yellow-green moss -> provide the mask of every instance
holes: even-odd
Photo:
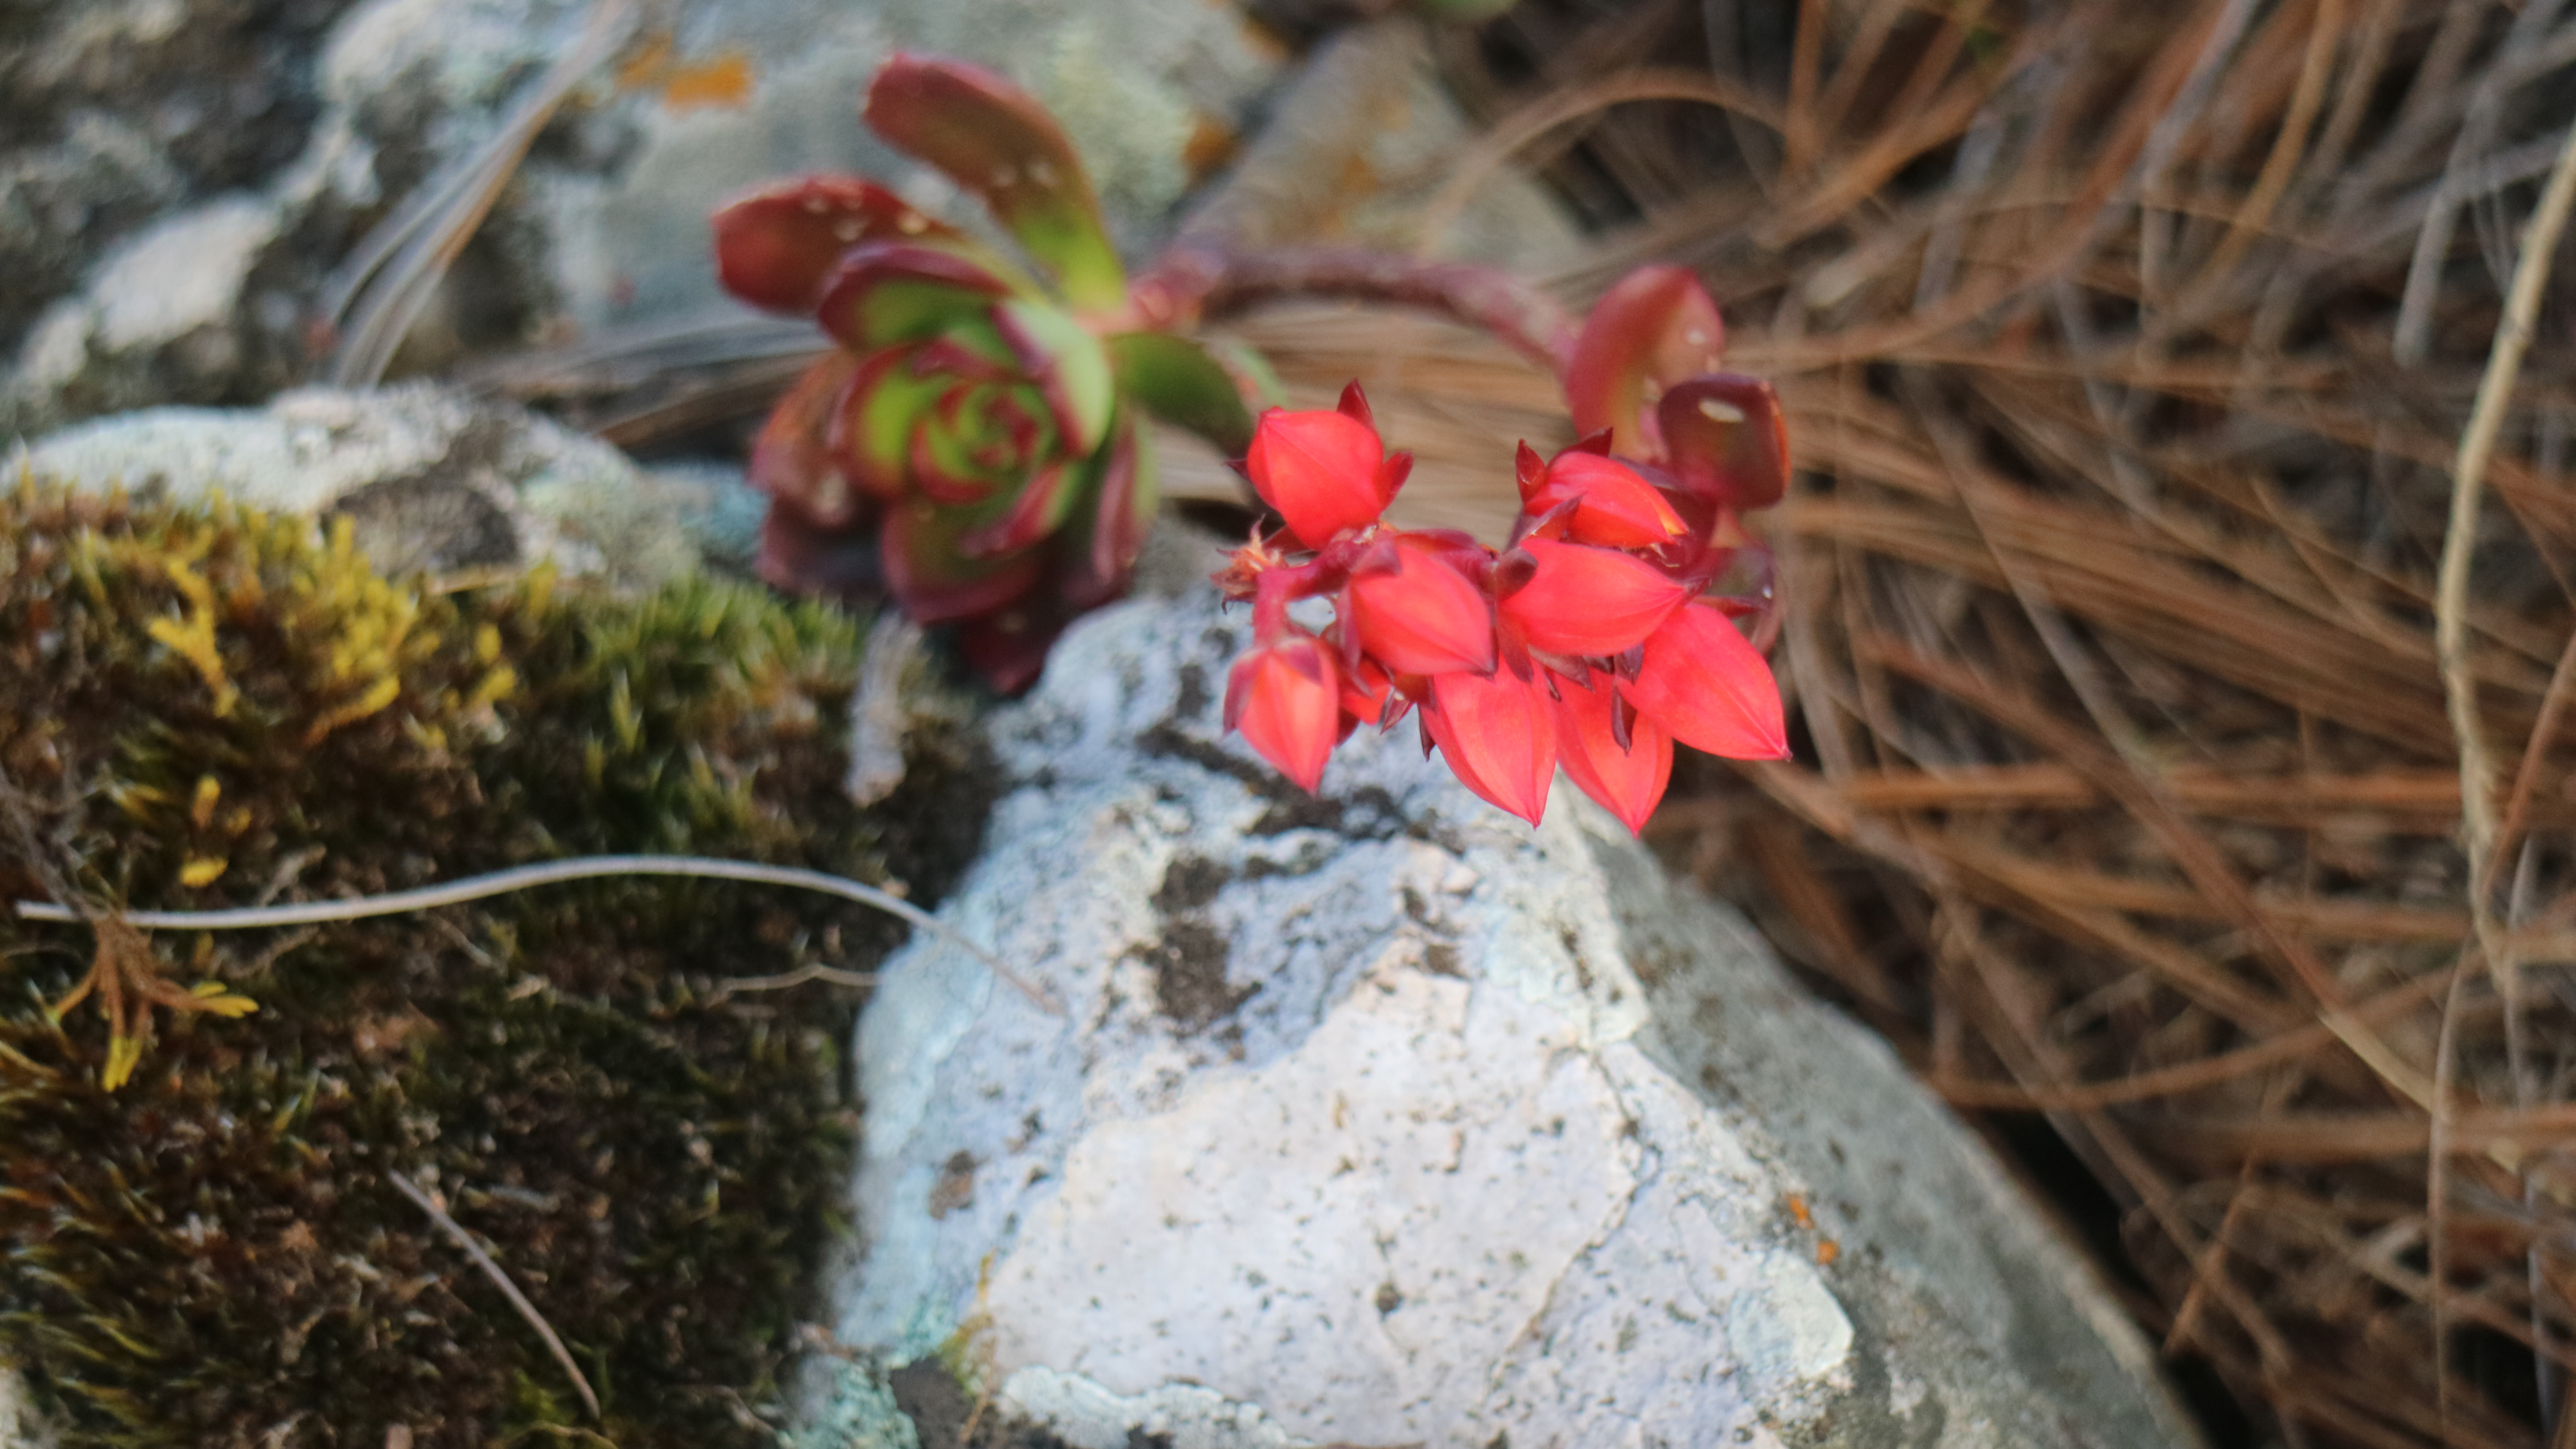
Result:
[[[172,979],[218,981],[262,1006],[239,1020],[164,1013],[129,1085],[104,1090],[109,1028],[95,1009],[50,1012],[90,966],[86,930],[0,920],[0,1353],[27,1366],[74,1446],[381,1445],[397,1424],[419,1445],[611,1441],[623,1446],[761,1444],[794,1322],[811,1313],[852,1120],[838,1052],[854,1003],[825,988],[727,998],[722,979],[818,962],[862,968],[901,932],[847,905],[734,884],[654,879],[551,888],[465,909],[309,930],[160,936],[151,944]],[[916,744],[905,789],[869,813],[842,799],[844,707],[860,652],[851,620],[722,582],[693,579],[636,602],[528,583],[441,599],[377,577],[341,537],[225,505],[197,512],[24,488],[0,501],[0,758],[83,891],[140,909],[382,892],[568,853],[681,850],[807,865],[935,892],[970,854],[983,803],[961,747]],[[534,1333],[387,1180],[397,1170],[440,1190],[561,1334],[608,1406],[594,1426]],[[0,894],[41,896],[38,880],[10,865]]]

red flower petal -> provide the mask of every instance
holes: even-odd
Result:
[[[1543,816],[1557,761],[1558,746],[1552,705],[1543,688],[1499,671],[1487,677],[1464,673],[1441,674],[1432,679],[1432,705],[1423,711],[1426,727],[1456,776],[1477,796],[1536,825]]]
[[[1618,452],[1657,461],[1663,457],[1663,440],[1648,404],[1650,388],[1656,393],[1689,376],[1716,371],[1724,346],[1724,326],[1715,305],[1692,272],[1675,265],[1640,267],[1601,297],[1585,320],[1564,372],[1564,389],[1578,434],[1611,428]]]
[[[1500,612],[1521,631],[1530,648],[1549,653],[1583,656],[1614,656],[1645,639],[1689,598],[1689,590],[1640,558],[1614,550],[1533,538],[1524,540],[1517,549],[1534,560],[1535,570],[1525,585],[1501,597]]]
[[[1626,693],[1639,709],[1683,743],[1717,756],[1741,759],[1783,759],[1789,756],[1782,703],[1774,677],[1760,653],[1715,608],[1695,605],[1678,610],[1645,641],[1642,665]]]
[[[956,237],[953,229],[920,212],[887,189],[857,177],[816,175],[775,183],[726,204],[712,216],[719,279],[726,290],[747,303],[773,311],[800,313],[814,309],[841,255],[862,242],[889,237]]]
[[[1436,544],[1399,536],[1370,551],[1373,558],[1350,578],[1351,625],[1362,650],[1396,674],[1488,673],[1495,663],[1495,635],[1491,603],[1480,588],[1443,557]]]
[[[1225,728],[1241,733],[1255,751],[1308,791],[1317,789],[1328,758],[1341,733],[1340,670],[1332,652],[1312,636],[1297,635],[1248,651],[1230,668],[1224,707]]]
[[[1556,710],[1561,766],[1578,787],[1618,817],[1633,833],[1638,833],[1666,791],[1673,763],[1673,743],[1670,734],[1643,713],[1629,721],[1625,748],[1620,744],[1613,713],[1622,707],[1610,678],[1597,677],[1591,690],[1563,686]]]
[[[1616,548],[1652,548],[1686,532],[1686,525],[1660,490],[1628,466],[1588,452],[1570,450],[1556,456],[1535,488],[1524,489],[1524,512],[1535,516],[1571,500],[1577,504],[1564,532],[1567,540]]]
[[[1319,547],[1340,532],[1377,521],[1389,494],[1381,485],[1386,459],[1382,441],[1369,426],[1335,410],[1290,412],[1273,408],[1260,417],[1244,464],[1258,495],[1282,516],[1303,546]]]

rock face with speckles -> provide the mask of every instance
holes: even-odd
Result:
[[[1218,696],[1246,630],[1202,587],[1127,604],[1076,626],[1033,697],[999,716],[995,738],[1012,777],[981,863],[944,912],[1063,998],[1053,1016],[949,948],[920,944],[889,966],[859,1034],[868,1120],[855,1206],[865,1250],[845,1285],[839,1339],[890,1366],[946,1348],[998,1392],[998,1408],[1077,1446],[1298,1444],[2056,1446],[2140,1449],[2192,1442],[2134,1331],[1979,1148],[1870,1036],[1801,993],[1735,915],[1670,886],[1647,854],[1568,788],[1538,832],[1477,803],[1402,732],[1337,754],[1321,797],[1304,796],[1218,729]],[[845,1361],[817,1399],[805,1444],[906,1443],[913,1435],[884,1381]]]

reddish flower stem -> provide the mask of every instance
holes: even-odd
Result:
[[[1184,329],[1282,300],[1353,300],[1427,311],[1486,332],[1553,374],[1563,372],[1578,329],[1575,319],[1550,295],[1504,271],[1468,263],[1428,261],[1358,248],[1293,247],[1244,250],[1184,241],[1171,248],[1134,282],[1130,299],[1140,322],[1149,327]]]

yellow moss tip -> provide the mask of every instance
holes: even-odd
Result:
[[[212,774],[200,775],[195,785],[190,812],[191,823],[200,830],[206,829],[211,823],[222,793],[220,783]]]
[[[117,1091],[129,1082],[141,1059],[142,1043],[138,1037],[119,1033],[111,1037],[108,1058],[102,1070],[101,1083],[103,1089],[110,1092]]]
[[[228,857],[191,857],[183,863],[180,873],[181,885],[194,889],[210,885],[220,878],[228,868]]]
[[[259,1008],[255,1000],[229,991],[222,983],[212,981],[198,982],[191,990],[191,995],[197,999],[192,1009],[228,1018],[237,1018],[256,1012]]]

